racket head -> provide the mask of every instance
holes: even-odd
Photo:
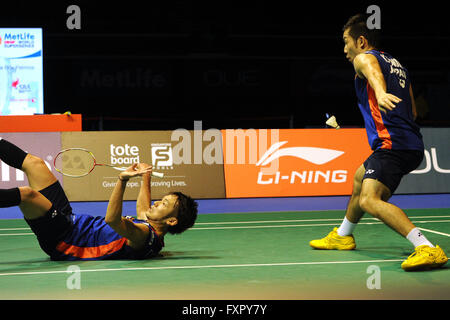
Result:
[[[95,158],[93,154],[88,150],[83,148],[66,148],[68,149],[61,150],[56,156],[54,160],[54,167],[56,171],[66,176],[71,177],[83,177],[89,174],[94,168],[96,164]]]

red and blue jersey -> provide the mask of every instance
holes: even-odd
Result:
[[[355,75],[355,87],[358,100],[358,104],[364,119],[368,139],[372,150],[381,149],[414,150],[423,150],[424,146],[421,133],[419,128],[413,119],[412,110],[412,103],[409,90],[410,86],[410,79],[408,71],[397,60],[387,53],[375,50],[371,50],[364,53],[374,55],[377,59],[386,82],[387,92],[396,96],[403,100],[391,111],[381,112],[376,99],[375,92],[366,79],[362,79]]]
[[[118,259],[144,259],[153,257],[158,254],[164,245],[162,238],[158,237],[155,231],[148,222],[127,217],[129,219],[133,219],[133,223],[141,223],[147,225],[149,229],[149,235],[143,248],[137,251],[127,245],[127,239],[121,236],[110,227],[105,221],[104,217],[96,217],[88,215],[76,214],[71,214],[73,226],[63,240],[58,243],[55,250],[51,255],[51,260],[95,260]]]

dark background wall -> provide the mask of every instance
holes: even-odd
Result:
[[[365,11],[370,4],[377,4],[381,10],[382,49],[390,53],[409,69],[419,111],[418,123],[424,126],[450,126],[450,24],[444,2],[386,2],[340,2],[258,1],[254,0],[226,1],[165,0],[161,1],[123,1],[117,2],[95,1],[14,1],[1,5],[0,27],[42,27],[44,32],[44,93],[45,113],[70,112],[83,114],[83,130],[142,130],[186,128],[193,129],[193,120],[202,120],[203,128],[289,128],[324,127],[325,113],[335,114],[342,126],[363,126],[362,118],[357,107],[353,86],[354,70],[343,55],[342,26],[351,15]],[[68,30],[66,9],[72,3],[81,8],[81,30]]]

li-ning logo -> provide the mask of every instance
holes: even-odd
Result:
[[[339,157],[345,153],[337,150],[313,147],[293,147],[280,149],[281,146],[285,145],[288,141],[282,141],[272,145],[256,164],[256,166],[264,166],[282,157],[290,156],[302,159],[316,165],[323,165]],[[302,171],[292,171],[286,175],[282,175],[280,171],[276,171],[274,174],[270,174],[271,178],[263,180],[264,173],[261,170],[258,174],[257,184],[276,184],[280,183],[280,180],[287,180],[291,184],[295,184],[298,178],[301,183],[318,183],[321,177],[324,183],[342,183],[347,181],[347,170],[328,170],[324,171],[316,170],[304,170]]]
[[[264,166],[273,161],[281,157],[286,156],[293,156],[310,162],[314,164],[321,165],[326,163],[344,154],[344,152],[330,149],[319,148],[313,147],[292,147],[288,148],[278,149],[289,141],[284,141],[273,144],[269,149],[261,158],[256,164],[258,166]]]

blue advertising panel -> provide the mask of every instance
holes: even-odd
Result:
[[[23,115],[40,114],[44,113],[43,98],[43,75],[42,28],[0,28],[0,115]]]

